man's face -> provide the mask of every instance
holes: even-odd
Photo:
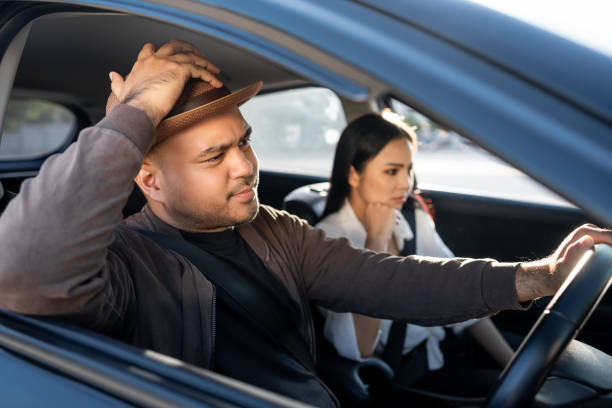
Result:
[[[161,200],[152,204],[152,208],[162,213],[157,215],[175,227],[192,232],[212,232],[250,221],[256,216],[258,209],[257,187],[258,181],[258,165],[256,156],[250,145],[250,128],[236,106],[217,114],[190,128],[171,137],[156,148],[151,160],[153,168],[157,168],[157,177]]]

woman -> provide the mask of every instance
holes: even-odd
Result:
[[[433,221],[418,195],[413,193],[414,175],[412,159],[417,147],[415,131],[405,124],[400,117],[388,110],[382,116],[374,114],[365,115],[350,123],[343,132],[337,145],[327,202],[322,221],[316,225],[332,237],[346,236],[353,245],[404,256],[412,254],[452,258],[452,253],[437,234]],[[325,321],[324,334],[341,356],[357,361],[383,351],[387,342],[392,322],[361,315],[323,310]],[[426,353],[426,372],[415,384],[436,388],[443,385],[445,376],[451,373],[459,375],[455,368],[445,367],[445,358],[439,345],[447,335],[445,328],[407,325],[402,349],[404,356],[420,344]],[[466,329],[502,368],[510,361],[513,351],[489,319],[479,319],[447,326],[456,336]],[[497,376],[488,372],[483,379],[469,378],[470,387],[445,391],[470,395],[484,395]],[[406,218],[413,219],[411,227]]]

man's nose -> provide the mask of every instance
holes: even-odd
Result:
[[[248,177],[252,175],[254,170],[254,165],[249,159],[246,153],[239,149],[234,149],[232,153],[231,162],[231,170],[230,174],[232,178],[241,178]]]

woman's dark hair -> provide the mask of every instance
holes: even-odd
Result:
[[[392,140],[403,138],[409,139],[414,147],[416,147],[416,135],[413,129],[407,125],[396,114],[392,122],[387,119],[388,111],[384,118],[377,114],[366,114],[352,121],[343,131],[337,144],[330,181],[330,187],[327,198],[326,206],[321,219],[339,210],[350,193],[350,186],[348,182],[349,170],[352,165],[357,172],[362,172],[369,160],[373,158]]]

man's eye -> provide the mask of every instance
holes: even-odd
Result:
[[[252,138],[248,137],[243,139],[239,142],[239,146],[241,147],[244,147],[250,145],[251,139]]]
[[[221,153],[213,157],[206,160],[204,161],[207,163],[214,162],[220,160],[223,155],[223,153]]]

